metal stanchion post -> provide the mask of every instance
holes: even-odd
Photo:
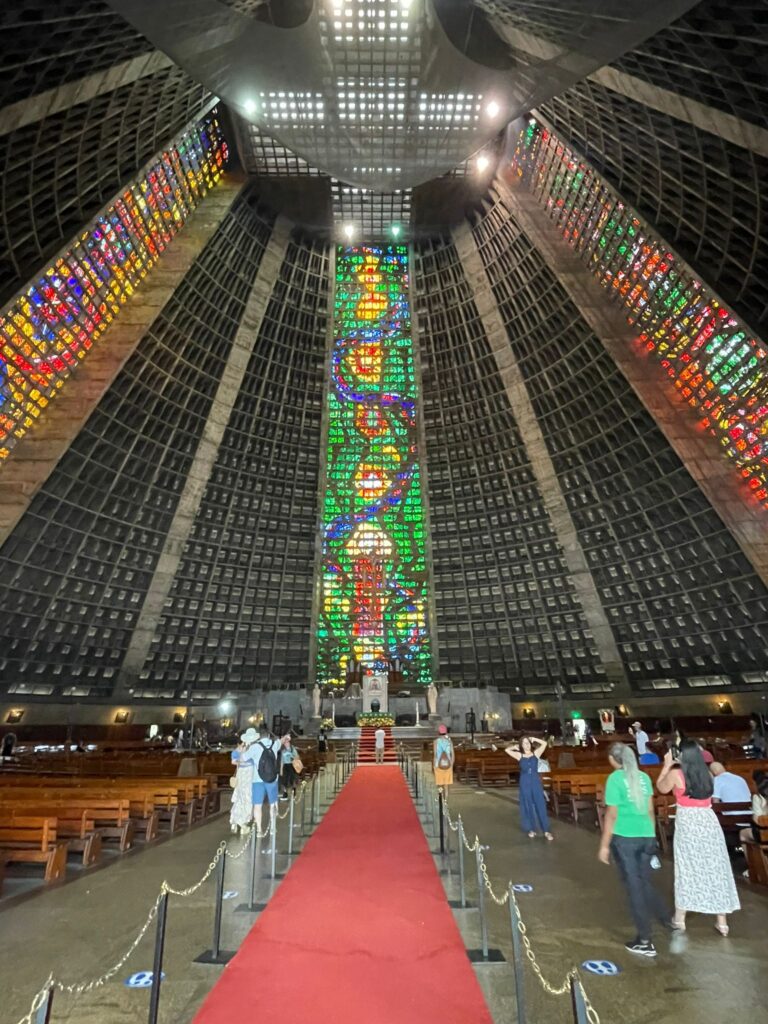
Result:
[[[53,1000],[55,988],[52,984],[48,989],[46,995],[45,1000],[36,1011],[33,1024],[50,1024]]]
[[[447,808],[447,799],[444,804],[444,816],[446,820],[447,827],[445,833],[445,843],[448,866],[449,874],[451,869],[450,861],[451,853],[451,834],[452,830],[448,819]]]
[[[463,821],[459,815],[458,824],[459,867],[460,879],[460,899],[462,909],[466,908],[465,865],[464,858],[465,849],[464,842]]]
[[[513,963],[515,979],[517,1014],[518,1024],[525,1024],[525,1003],[524,982],[525,984],[523,954],[520,929],[520,916],[513,890],[510,883],[509,894],[509,900],[510,922],[512,935]]]
[[[481,866],[481,846],[476,841],[476,863],[478,894],[478,905],[480,914],[481,934],[481,945],[483,960],[488,960],[488,934],[485,907],[485,900],[484,885]]]
[[[277,825],[278,821],[277,814],[277,804],[270,806],[270,821],[271,843],[270,857],[271,865],[271,878],[274,882],[276,871],[276,855],[277,833]]]
[[[445,855],[444,815],[444,799],[442,789],[440,789],[438,794],[439,828],[440,853]]]
[[[150,994],[148,1024],[157,1024],[161,983],[168,901],[168,892],[163,892],[158,905],[155,947],[154,954],[151,990]]]
[[[302,788],[301,799],[301,835],[303,838],[306,834],[305,825],[306,803],[306,786]]]
[[[574,1024],[588,1024],[589,1018],[583,992],[578,976],[571,976],[571,992]]]
[[[481,949],[468,951],[468,955],[473,962],[480,963],[501,963],[505,962],[503,953],[498,949],[489,949],[488,942],[488,930],[485,905],[485,890],[482,866],[482,853],[489,848],[481,846],[476,836],[475,844],[478,896],[478,907],[480,915],[481,937]],[[518,1024],[525,1024],[522,1020]]]
[[[290,800],[288,833],[288,843],[287,852],[289,857],[292,857],[293,847],[294,813],[295,805],[295,791],[292,790]]]
[[[418,801],[419,799],[419,764],[417,761],[415,764],[415,771],[414,775],[415,783],[415,800]]]
[[[225,876],[226,851],[223,851],[217,865],[216,882],[216,891],[213,936],[211,949],[206,951],[196,958],[194,962],[208,964],[225,964],[234,956],[234,952],[221,950],[220,945],[224,885]]]
[[[315,826],[315,795],[316,783],[314,775],[311,783],[310,806],[310,827]]]

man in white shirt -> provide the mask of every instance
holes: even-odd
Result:
[[[385,730],[380,726],[375,732],[375,763],[384,763],[385,735]]]
[[[710,766],[710,771],[714,779],[713,786],[713,800],[724,803],[750,803],[752,798],[748,783],[741,776],[728,772],[721,763],[713,762]],[[745,816],[745,811],[730,811],[729,814]]]
[[[646,754],[649,741],[649,735],[644,731],[641,723],[638,721],[633,723],[630,729],[634,737],[636,745],[638,757],[639,758]]]

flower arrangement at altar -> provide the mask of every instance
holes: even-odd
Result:
[[[357,714],[357,722],[359,726],[375,727],[394,726],[395,722],[395,718],[392,714],[381,712],[361,712]]]
[[[321,729],[327,732],[333,730],[334,726],[333,718],[329,717],[326,717],[321,720]]]

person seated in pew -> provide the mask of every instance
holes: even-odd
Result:
[[[749,803],[751,799],[751,792],[748,784],[743,777],[727,771],[725,767],[719,762],[714,762],[708,766],[713,779],[713,802],[732,803]],[[730,815],[738,815],[744,813],[739,811],[728,811]]]
[[[750,827],[742,830],[738,835],[741,842],[752,840],[760,842],[760,833],[757,823],[759,818],[768,817],[768,772],[761,770],[756,770],[752,777],[758,791],[752,797],[752,823]]]

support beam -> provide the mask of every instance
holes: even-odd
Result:
[[[699,416],[682,401],[678,392],[657,362],[649,356],[642,356],[637,334],[620,310],[611,304],[601,286],[576,253],[563,240],[534,195],[521,184],[512,187],[497,180],[496,185],[513,217],[538,251],[584,319],[602,343],[669,443],[735,539],[761,579],[768,587],[768,533],[764,511],[740,479],[736,465],[724,455],[717,441],[699,430]]]
[[[162,52],[156,50],[149,53],[144,53],[108,68],[28,97],[3,107],[0,111],[0,136],[6,134],[82,103],[88,102],[98,96],[118,89],[171,66],[173,62]]]
[[[581,545],[563,492],[534,411],[523,376],[511,347],[506,330],[470,226],[466,221],[453,231],[453,240],[473,292],[473,298],[500,376],[540,493],[562,552],[585,618],[593,635],[594,641],[609,682],[613,683],[616,696],[629,694],[630,690],[622,660]]]
[[[632,100],[763,156],[768,156],[768,129],[708,105],[702,101],[681,95],[606,65],[588,75],[588,79]],[[536,63],[555,60],[561,55],[561,47],[529,33],[497,21],[496,28],[513,50],[518,51],[523,60],[526,56],[535,58]]]
[[[137,345],[229,212],[244,183],[240,177],[228,174],[202,201],[132,298],[125,306],[106,334],[92,350],[34,427],[19,441],[2,467],[0,478],[0,547],[4,543],[32,501],[134,351]]]
[[[231,350],[210,409],[194,459],[189,471],[123,662],[114,696],[124,696],[135,683],[149,655],[152,641],[197,515],[248,367],[257,337],[290,241],[291,223],[281,216],[277,218],[254,280]]]

